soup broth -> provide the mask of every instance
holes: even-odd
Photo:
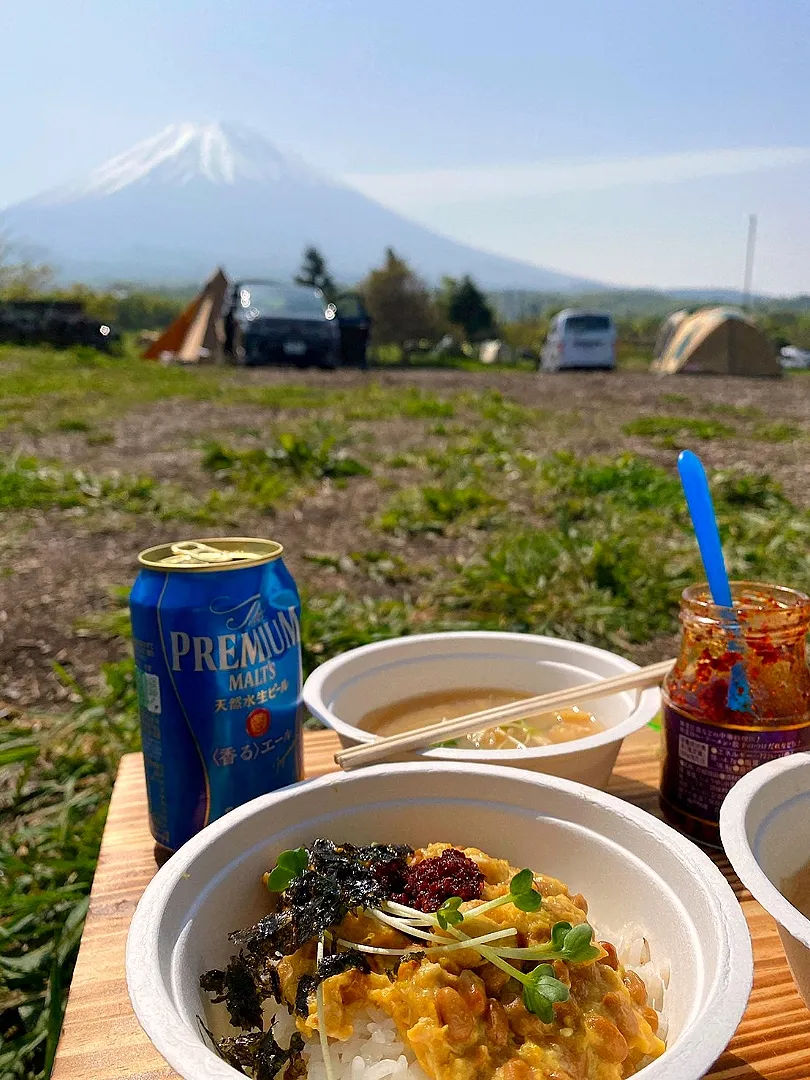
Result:
[[[492,688],[455,688],[416,695],[366,713],[359,724],[361,728],[384,737],[457,718],[464,715],[527,699],[533,695],[517,691]],[[541,746],[570,741],[604,730],[603,725],[591,714],[575,707],[543,714],[493,727],[453,739],[451,744],[464,748],[493,749],[515,749]]]
[[[810,861],[800,870],[784,882],[782,891],[785,897],[806,917],[810,919]]]

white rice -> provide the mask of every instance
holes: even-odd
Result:
[[[394,1021],[378,1008],[364,1009],[354,1025],[354,1035],[345,1042],[330,1042],[330,1056],[334,1080],[430,1080],[417,1062],[411,1049],[402,1042]],[[307,1043],[303,1057],[308,1058],[307,1067],[308,1080],[327,1080],[320,1043],[316,1038]],[[286,1038],[281,1037],[282,1026],[280,1021],[276,1026],[280,1043],[286,1046]],[[294,1023],[285,1015],[285,1019],[294,1027]]]
[[[595,935],[598,940],[607,940],[614,943],[620,962],[627,968],[637,973],[643,980],[647,989],[647,1002],[659,1015],[658,1036],[665,1041],[667,1036],[666,992],[670,979],[670,964],[668,959],[654,955],[644,929],[638,924],[626,923],[620,930],[612,932],[603,928],[601,935]]]
[[[412,1051],[401,1039],[393,1020],[380,1009],[370,1008],[358,1012],[353,1036],[345,1042],[330,1041],[330,1057],[335,1080],[430,1080],[417,1062]],[[644,931],[638,924],[627,923],[618,932],[611,932],[604,928],[594,936],[598,940],[608,940],[614,943],[621,963],[638,974],[644,981],[648,991],[648,1004],[660,1014],[658,1036],[665,1040],[667,1029],[665,999],[670,973],[669,962],[654,956]],[[307,1064],[308,1080],[328,1080],[319,1039],[313,1037],[307,1041],[303,1054]],[[296,1028],[294,1019],[282,1008],[275,1013],[274,1036],[285,1048]],[[221,1022],[224,1005],[210,1009],[209,1016],[213,1022],[215,1011]],[[220,1023],[211,1023],[216,1034],[226,1034]],[[272,1014],[269,1009],[265,1014],[268,1021]],[[234,1031],[224,1020],[230,1034]]]

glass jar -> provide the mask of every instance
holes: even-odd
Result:
[[[680,613],[682,636],[680,655],[662,687],[664,752],[660,796],[661,811],[671,823],[701,843],[719,846],[719,809],[726,794],[740,777],[765,761],[810,748],[810,678],[804,645],[810,624],[810,597],[794,590],[766,584],[736,582],[732,584],[733,612],[715,605],[705,584],[693,586],[683,592]]]

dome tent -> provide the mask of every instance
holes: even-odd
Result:
[[[765,334],[749,319],[739,312],[732,309],[718,307],[704,309],[688,315],[680,311],[669,317],[661,329],[651,370],[659,374],[703,374],[753,376],[777,376],[781,374],[781,368],[773,346]]]
[[[685,310],[679,310],[670,314],[661,325],[656,338],[654,349],[654,357],[656,360],[663,356],[672,340],[678,328],[684,320],[689,318],[690,313]]]

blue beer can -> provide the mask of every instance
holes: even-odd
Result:
[[[241,803],[300,780],[302,773],[301,706],[302,673],[299,593],[283,561],[281,544],[251,537],[180,541],[151,548],[139,554],[140,571],[129,598],[151,831],[158,844],[173,852],[201,829]]]

